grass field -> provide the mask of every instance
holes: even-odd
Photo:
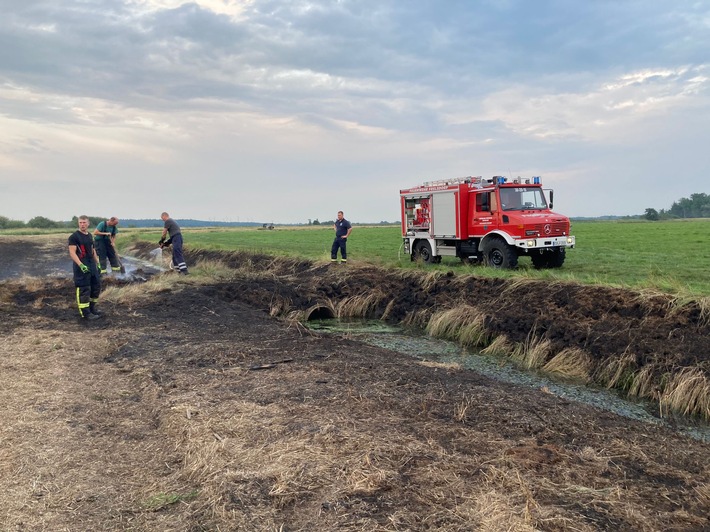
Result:
[[[453,258],[444,258],[442,264],[434,266],[412,263],[401,248],[402,242],[399,226],[356,226],[348,243],[349,258],[353,262],[372,262],[391,267],[446,269],[475,272],[480,275],[510,277],[522,276],[573,280],[578,282],[658,290],[689,297],[710,296],[710,277],[707,273],[710,262],[710,219],[656,222],[636,221],[597,221],[573,222],[572,232],[577,238],[577,248],[568,252],[565,264],[560,270],[535,271],[528,259],[522,259],[518,271],[498,271],[478,266],[467,266]],[[185,231],[186,245],[221,250],[240,250],[306,257],[315,260],[328,260],[333,236],[332,228],[323,226],[279,227],[273,230],[250,228],[222,229],[198,229]],[[137,230],[130,238],[158,240],[159,231]]]
[[[441,265],[423,265],[411,262],[403,252],[399,226],[356,226],[348,243],[349,258],[353,262],[370,262],[390,267],[441,269],[460,271],[472,271],[479,275],[506,277],[554,278],[592,284],[601,284],[663,291],[687,297],[702,297],[710,295],[710,277],[707,273],[710,263],[710,219],[696,219],[660,222],[632,221],[595,221],[573,222],[572,232],[577,238],[577,248],[568,252],[564,267],[558,270],[534,270],[528,259],[521,259],[518,271],[499,271],[479,266],[465,266],[456,259],[445,257]],[[328,260],[334,232],[330,226],[278,226],[273,230],[250,228],[189,228],[184,231],[185,246],[221,250],[238,250],[304,257],[314,260]],[[123,248],[134,240],[158,241],[160,229],[122,229],[118,247]],[[4,231],[0,234],[29,234],[28,229],[21,232]]]

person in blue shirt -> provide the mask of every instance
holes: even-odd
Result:
[[[345,219],[343,211],[338,211],[337,215],[337,219],[334,224],[335,238],[331,250],[331,263],[337,263],[337,256],[338,250],[340,250],[342,263],[347,263],[347,252],[346,248],[347,240],[352,230],[351,223]]]
[[[121,270],[121,265],[115,249],[115,241],[118,230],[117,226],[120,221],[115,216],[99,223],[93,232],[96,251],[99,259],[100,273],[107,274],[107,259],[111,266],[111,269],[115,274]]]

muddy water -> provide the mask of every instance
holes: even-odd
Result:
[[[416,331],[405,330],[376,321],[354,321],[320,320],[307,322],[307,326],[322,333],[347,336],[367,344],[385,348],[425,360],[446,363],[455,363],[496,380],[540,389],[565,399],[590,405],[628,418],[655,425],[662,425],[701,441],[710,442],[710,425],[679,419],[668,420],[657,417],[658,406],[649,402],[634,402],[622,397],[613,391],[572,382],[553,379],[548,375],[516,368],[509,359],[486,355],[462,347],[452,342],[432,338]]]

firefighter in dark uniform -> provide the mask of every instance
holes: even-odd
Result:
[[[183,246],[183,241],[179,225],[171,218],[167,212],[162,212],[161,217],[164,223],[164,226],[161,238],[159,242],[161,249],[166,246],[172,245],[172,260],[173,266],[180,274],[188,275],[188,268],[185,261],[182,250]],[[169,237],[166,241],[166,235]]]
[[[88,232],[89,218],[83,215],[78,218],[78,230],[69,237],[68,242],[69,254],[73,262],[73,278],[76,289],[76,300],[81,318],[87,320],[99,319],[100,315],[96,307],[101,288],[97,254],[94,245],[92,235]]]
[[[115,273],[121,271],[121,266],[116,253],[115,246],[115,241],[118,230],[117,226],[120,221],[115,217],[111,217],[110,219],[99,223],[93,233],[94,237],[96,250],[99,258],[100,274],[107,274],[107,259],[111,266],[111,270]]]
[[[337,219],[334,224],[335,233],[335,238],[331,250],[331,263],[337,263],[337,254],[339,248],[340,250],[342,263],[347,263],[347,254],[346,247],[347,239],[352,231],[352,227],[349,221],[347,221],[344,217],[343,211],[338,211],[337,215]]]

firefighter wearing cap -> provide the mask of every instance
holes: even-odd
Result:
[[[115,241],[118,230],[117,226],[120,221],[115,217],[111,217],[110,219],[99,223],[93,233],[95,241],[96,250],[99,258],[100,270],[101,274],[107,274],[107,259],[111,266],[111,270],[115,273],[122,269],[115,250]]]

